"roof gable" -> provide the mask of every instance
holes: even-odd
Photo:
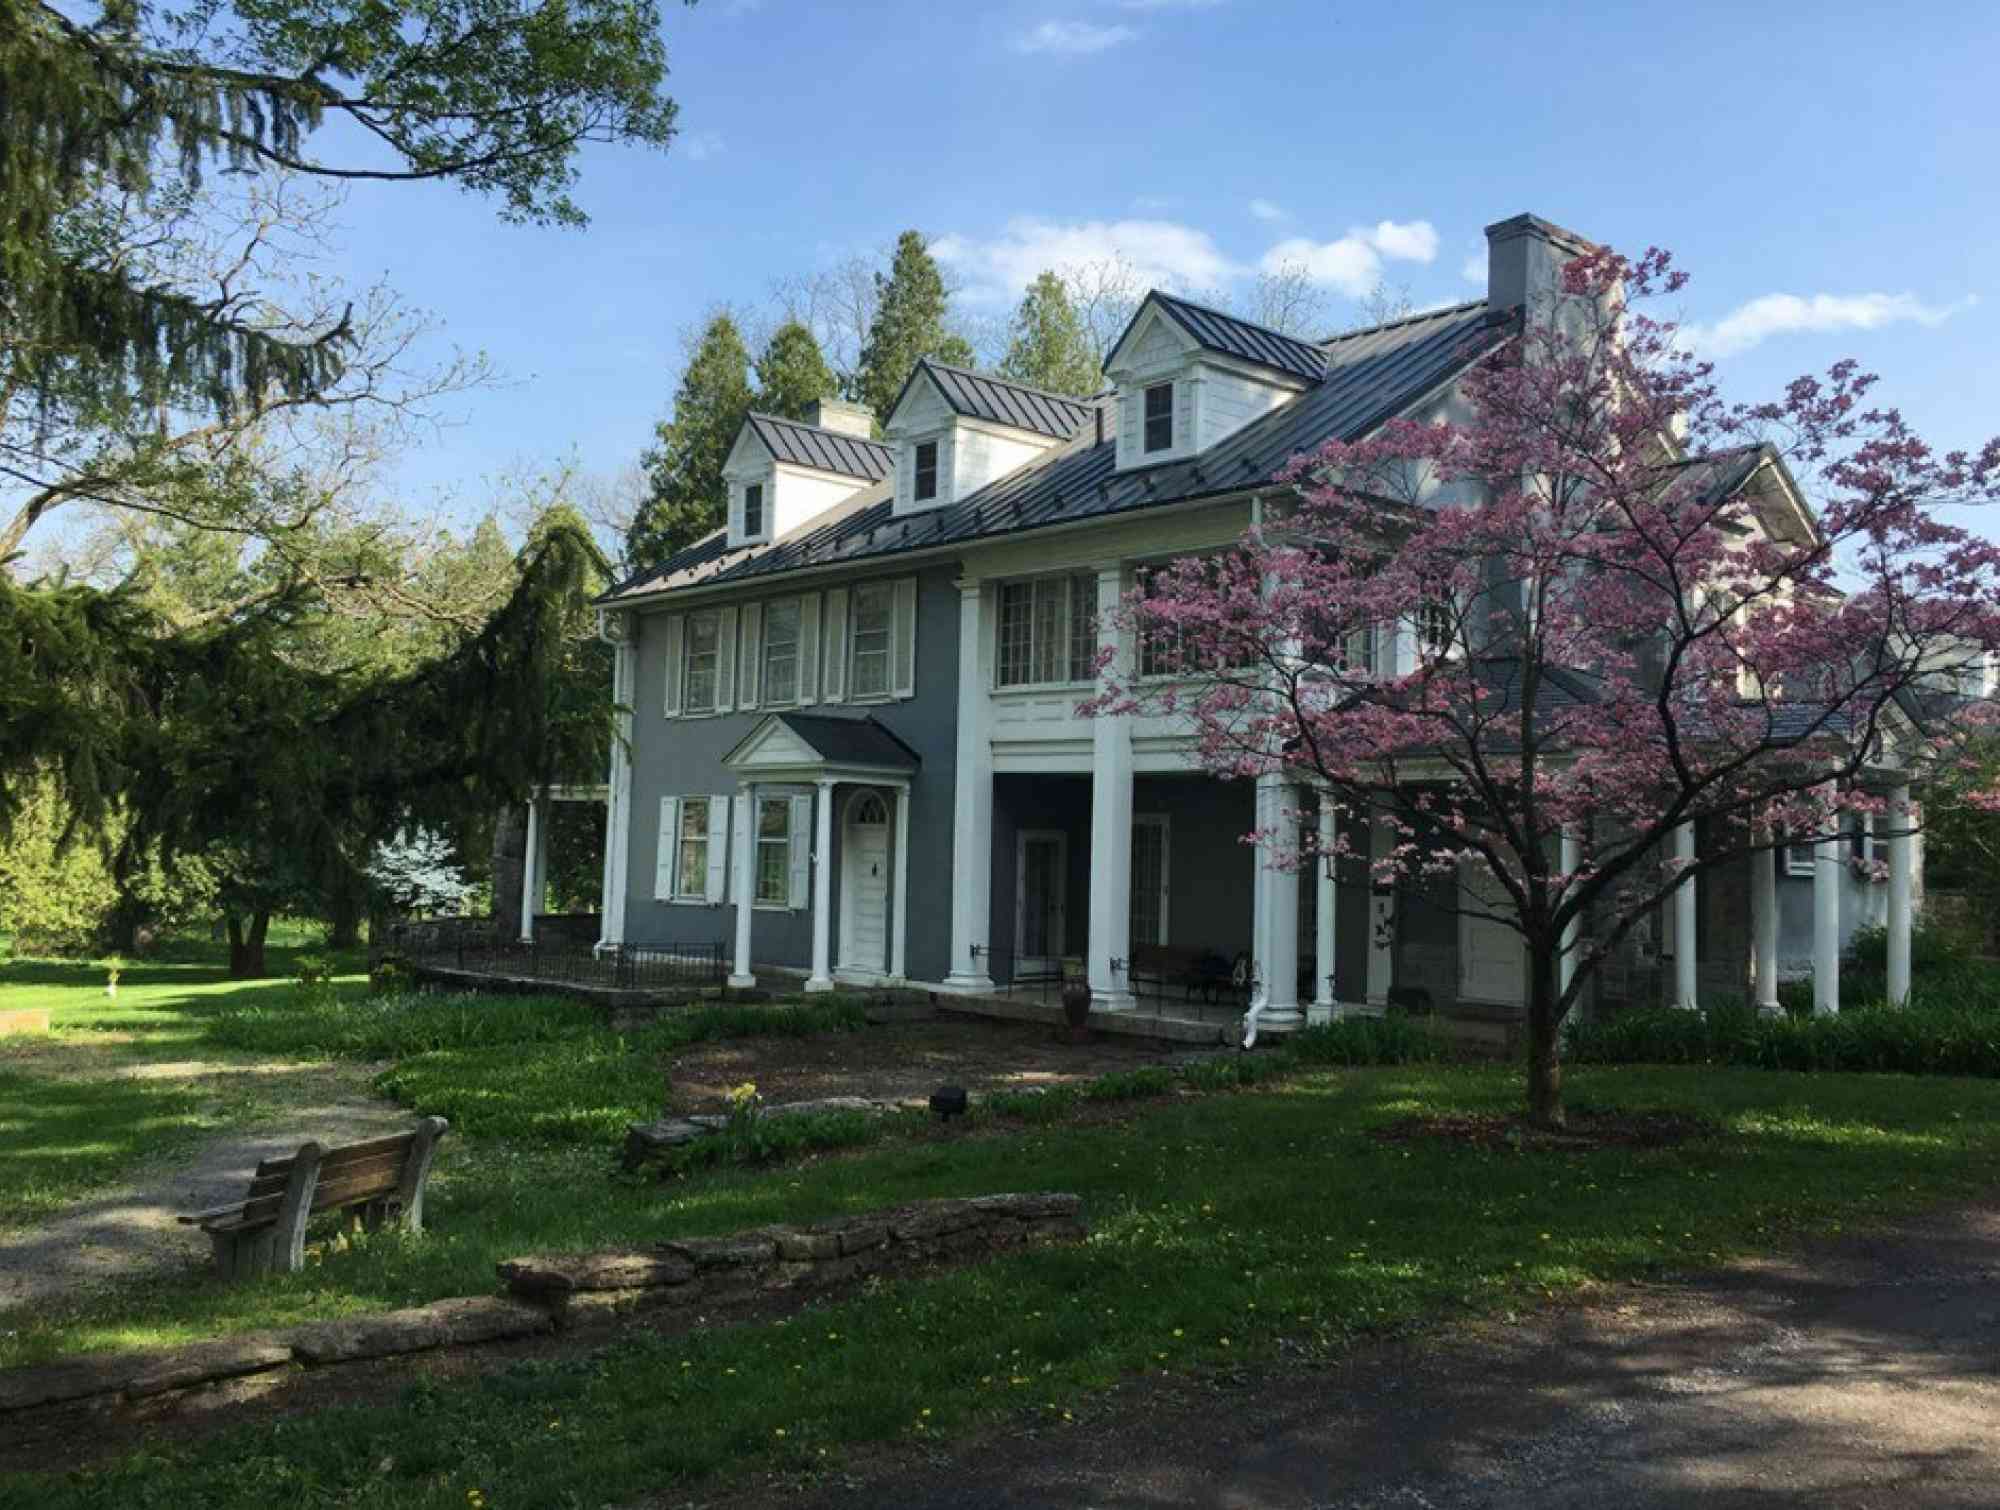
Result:
[[[890,412],[891,425],[913,389],[921,379],[953,414],[1065,441],[1090,420],[1091,404],[989,374],[952,366],[927,357],[918,360]]]
[[[755,436],[776,461],[873,483],[887,476],[893,464],[893,449],[879,442],[754,411],[745,418],[744,429]]]
[[[1326,352],[1312,343],[1178,296],[1152,289],[1108,355],[1104,364],[1107,372],[1117,365],[1129,342],[1150,314],[1165,316],[1200,349],[1275,371],[1305,382],[1317,382],[1327,370]]]

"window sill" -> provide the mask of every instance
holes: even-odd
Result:
[[[782,903],[759,901],[753,901],[752,906],[753,912],[769,913],[790,915],[796,912],[802,912],[807,909],[793,909],[788,904]]]
[[[997,698],[1044,696],[1054,693],[1077,694],[1087,695],[1096,691],[1097,683],[1093,680],[1014,684],[992,687],[991,695]]]

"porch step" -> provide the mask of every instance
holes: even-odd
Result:
[[[1116,1013],[1093,1011],[1086,1020],[1088,1030],[1108,1035],[1169,1042],[1213,1045],[1233,1041],[1228,1024],[1160,1016],[1144,1012]],[[1067,1024],[1062,1006],[1018,998],[947,995],[938,995],[938,1012],[1005,1020],[1034,1022],[1056,1027]]]

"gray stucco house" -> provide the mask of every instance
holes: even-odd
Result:
[[[1131,1007],[1135,958],[1162,946],[1246,962],[1264,1029],[1386,1003],[1397,988],[1422,990],[1440,1009],[1507,1017],[1523,1005],[1519,947],[1454,905],[1453,883],[1372,890],[1361,872],[1319,877],[1265,864],[1242,837],[1264,816],[1311,808],[1311,797],[1266,783],[1221,782],[1193,768],[1185,732],[1145,717],[1079,718],[1075,705],[1092,691],[1099,626],[1148,562],[1227,547],[1252,523],[1286,460],[1333,437],[1358,438],[1390,417],[1450,413],[1460,373],[1500,342],[1583,242],[1526,214],[1490,227],[1487,298],[1310,343],[1159,292],[1149,295],[1106,362],[1108,392],[1083,402],[925,360],[912,373],[878,442],[863,410],[829,401],[808,425],[751,415],[730,454],[727,526],[619,585],[598,603],[630,729],[610,768],[603,927],[605,944],[729,943],[736,985],[790,972],[815,991],[840,983],[906,982],[973,994],[1062,956],[1083,958],[1100,1008]],[[1813,917],[1832,908],[1840,941],[1882,912],[1876,884],[1826,853],[1691,885],[1598,982],[1598,1006],[1726,990],[1772,1002],[1780,973],[1825,947]],[[1774,515],[1804,508],[1776,460],[1749,454],[1717,478]],[[1410,626],[1384,627],[1370,652],[1387,672],[1415,653]]]

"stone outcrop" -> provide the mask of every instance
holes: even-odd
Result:
[[[626,1169],[636,1169],[687,1144],[725,1131],[729,1118],[719,1114],[696,1114],[682,1117],[665,1117],[653,1122],[633,1124],[628,1129],[623,1156]],[[768,1106],[756,1113],[762,1119],[821,1114],[844,1113],[883,1115],[902,1109],[898,1102],[853,1096],[834,1096]]]

